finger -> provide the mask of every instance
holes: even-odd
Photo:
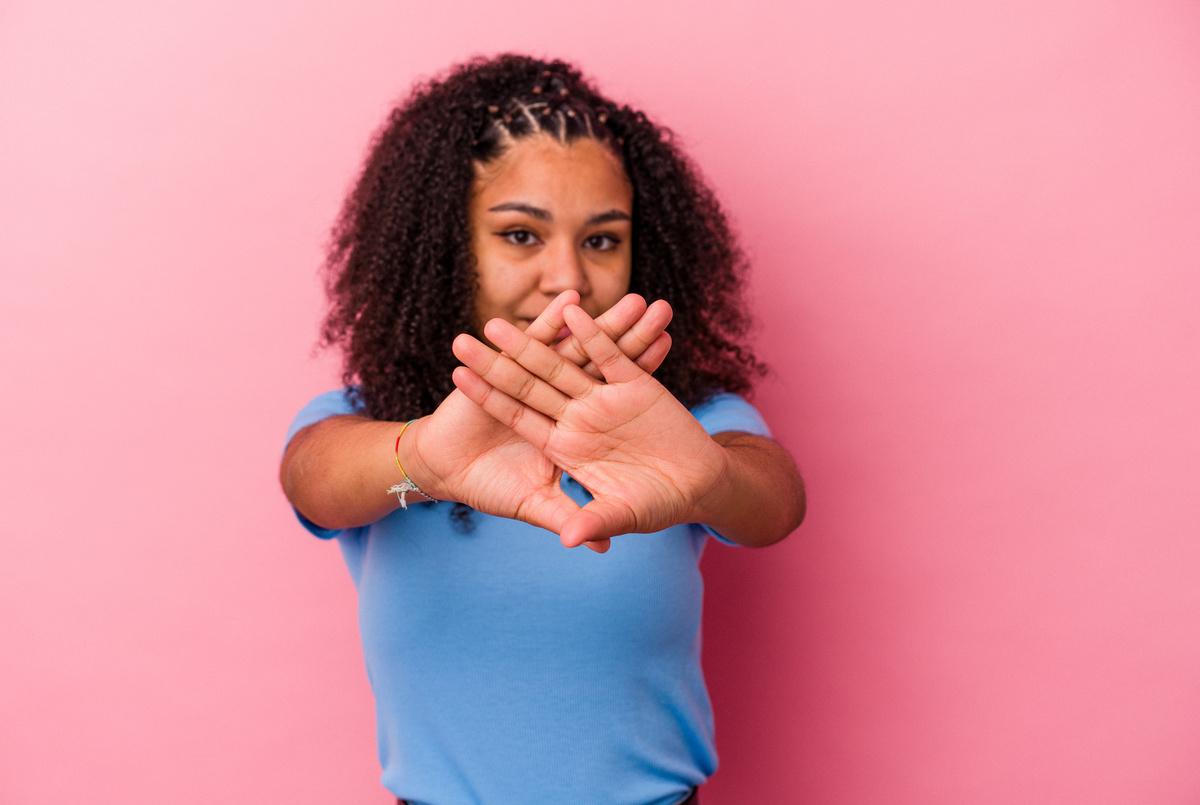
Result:
[[[613,306],[595,318],[597,323],[612,339],[616,340],[639,321],[646,312],[647,305],[644,299],[638,294],[627,294]]]
[[[653,373],[661,364],[670,348],[670,338],[661,344],[657,341],[663,335],[673,316],[673,310],[665,300],[657,300],[646,311],[624,334],[617,336],[602,326],[601,329],[614,340],[621,351],[647,373]],[[583,368],[595,377],[599,377],[599,370],[589,360]],[[657,350],[645,360],[647,351],[654,345]],[[577,339],[571,338],[572,343],[577,343]]]
[[[500,354],[470,335],[463,334],[457,337],[451,346],[455,356],[491,386],[506,395],[548,416],[557,416],[569,401],[568,397],[518,364],[509,354]],[[523,341],[546,350],[545,346],[521,334]],[[506,325],[514,331],[520,333],[512,324]]]
[[[556,351],[533,339],[507,321],[500,319],[492,319],[483,327],[487,337],[526,371],[563,394],[573,398],[587,394],[596,381],[573,363],[559,355]],[[556,416],[562,408],[549,409],[540,407],[537,409],[551,416]],[[497,386],[505,392],[518,396],[508,388]],[[491,383],[491,378],[480,372]]]
[[[557,339],[559,334],[565,326],[565,321],[561,313],[567,304],[579,304],[579,295],[574,289],[561,292],[534,321],[526,328],[525,333],[535,340],[548,345]]]
[[[621,350],[628,357],[635,359],[666,330],[673,317],[673,308],[664,300],[657,300],[647,308],[646,312],[625,333],[614,339]]]
[[[672,342],[670,334],[663,331],[636,361],[637,365],[644,371],[651,374],[659,368],[669,352]]]
[[[559,534],[563,525],[570,516],[580,509],[580,505],[564,493],[560,493],[543,498],[537,497],[521,504],[518,508],[515,518],[535,526],[540,527]]]
[[[596,319],[597,323],[606,334],[615,341],[620,338],[643,317],[647,310],[645,300],[638,294],[628,294]],[[590,361],[574,337],[568,336],[554,349],[567,359],[580,366],[587,364],[586,370],[596,379],[601,380],[599,372]]]
[[[623,503],[606,499],[595,499],[568,517],[562,525],[560,532],[560,539],[563,545],[569,548],[605,541],[612,537],[636,531],[636,519],[632,511]]]
[[[585,352],[599,370],[607,383],[628,382],[641,375],[642,371],[636,366],[598,326],[594,320],[578,306],[569,306],[563,311],[567,324]]]
[[[466,367],[457,367],[452,374],[453,383],[468,398],[501,424],[515,432],[540,451],[545,449],[553,428],[552,420],[495,388],[474,371]]]
[[[604,553],[608,551],[611,545],[611,540],[607,538],[598,540],[585,542],[584,545],[591,550],[598,553]]]

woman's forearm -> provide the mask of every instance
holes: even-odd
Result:
[[[399,506],[397,496],[386,494],[388,488],[404,480],[394,458],[394,445],[403,423],[372,420],[364,417],[345,415],[332,417],[302,429],[289,443],[281,464],[280,479],[287,498],[304,517],[322,528],[341,529],[366,525],[381,519]],[[401,440],[401,462],[405,459],[410,435]],[[427,499],[411,492],[407,500],[423,502]]]
[[[709,526],[728,539],[747,546],[762,547],[782,540],[798,527],[805,516],[806,504],[804,485],[795,463],[784,448],[771,439],[742,432],[717,433],[713,438],[724,450],[727,461],[727,471],[719,486],[706,500],[698,501],[695,521]]]

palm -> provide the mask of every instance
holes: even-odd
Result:
[[[696,503],[714,486],[723,469],[722,459],[708,434],[681,404],[648,374],[627,381],[596,385],[585,398],[572,400],[545,433],[545,442],[539,445],[545,454],[584,485],[598,502],[589,511],[599,517],[599,533],[609,536],[629,532],[654,532],[687,520]]]
[[[515,358],[502,357],[472,339],[459,338],[455,352],[471,370],[456,370],[455,381],[461,390],[590,490],[595,499],[580,512],[572,514],[560,533],[567,544],[632,532],[649,532],[687,521],[699,502],[719,481],[725,469],[723,453],[689,412],[657,381],[629,361],[580,308],[570,308],[571,327],[608,382],[601,383],[510,326],[491,322],[488,336]]]
[[[423,425],[422,442],[441,445],[431,467],[441,480],[442,492],[450,499],[460,501],[483,513],[525,521],[558,532],[562,522],[578,506],[563,494],[559,485],[561,470],[543,454],[514,432],[504,427],[456,389]]]

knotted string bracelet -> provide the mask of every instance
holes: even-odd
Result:
[[[402,509],[407,509],[406,493],[414,491],[425,497],[431,502],[439,502],[419,488],[404,470],[399,457],[399,450],[400,440],[407,427],[417,420],[413,419],[407,422],[402,426],[396,440],[395,451],[395,459],[401,473],[404,477],[404,482],[393,486],[385,491],[390,494],[396,494]]]

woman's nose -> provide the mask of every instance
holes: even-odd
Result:
[[[576,290],[582,297],[591,292],[586,267],[580,249],[565,245],[561,248],[546,250],[545,256],[546,262],[543,268],[539,287],[545,294],[556,295],[566,290]]]

